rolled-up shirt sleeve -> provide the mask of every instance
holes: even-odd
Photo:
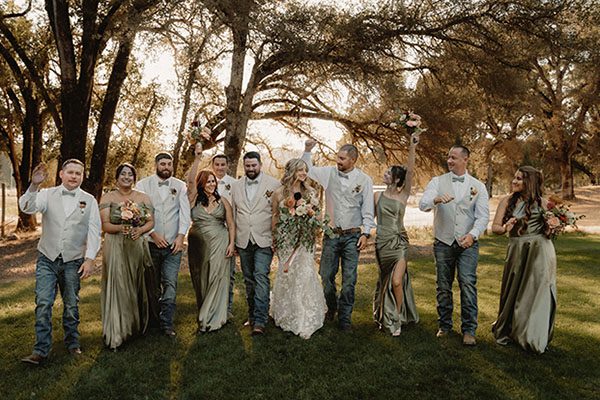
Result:
[[[312,163],[312,157],[311,159],[312,154],[309,152],[304,152],[301,159],[307,163],[309,169],[308,172],[308,176],[312,179],[316,181],[321,185],[322,185],[324,189],[327,189],[328,182],[330,174],[330,169],[334,167],[315,167]]]
[[[438,191],[438,177],[434,177],[428,184],[421,199],[419,203],[419,209],[424,212],[429,212],[435,207],[434,200],[437,195]]]
[[[362,205],[361,209],[363,229],[363,233],[370,234],[371,229],[375,227],[374,216],[374,205],[373,184],[372,179],[368,178],[363,191],[362,197]]]
[[[100,249],[101,243],[101,223],[98,205],[96,201],[91,202],[91,207],[89,221],[88,233],[87,237],[85,258],[94,260],[97,254]]]
[[[19,199],[18,203],[21,210],[22,211],[27,214],[35,214],[37,211],[42,213],[46,211],[48,198],[47,189],[43,189],[40,191],[31,191],[28,189]]]
[[[475,204],[474,219],[475,217],[473,228],[468,232],[476,239],[480,237],[485,231],[487,227],[489,220],[489,196],[486,187],[482,184],[479,185],[479,194],[477,197]]]
[[[187,190],[185,186],[184,186],[180,194],[179,199],[179,225],[178,234],[185,235],[191,225],[191,211],[189,201],[187,195]]]

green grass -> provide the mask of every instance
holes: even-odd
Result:
[[[435,274],[431,257],[420,257],[410,262],[417,304],[421,317],[420,324],[407,327],[399,338],[393,338],[377,331],[371,319],[371,299],[378,269],[372,264],[361,265],[353,320],[355,329],[353,334],[342,334],[334,325],[328,324],[307,341],[269,326],[267,336],[252,338],[242,325],[246,309],[241,281],[236,283],[235,321],[217,332],[195,337],[195,307],[188,273],[180,274],[176,324],[178,335],[176,342],[153,334],[133,340],[116,353],[104,349],[101,341],[100,302],[100,279],[96,276],[82,285],[80,306],[83,358],[72,359],[62,345],[60,319],[62,305],[59,300],[55,306],[53,351],[50,362],[40,368],[31,368],[17,361],[32,351],[33,339],[33,279],[0,284],[0,391],[2,399],[157,399],[170,398],[193,399],[376,399],[414,398],[559,399],[599,398],[600,394],[600,236],[566,235],[556,242],[558,258],[558,306],[554,339],[548,352],[542,355],[528,353],[515,346],[500,347],[494,343],[489,327],[496,317],[506,238],[482,239],[478,286],[480,311],[477,348],[464,348],[457,334],[442,340],[436,339]],[[455,312],[455,329],[459,329],[459,317]]]

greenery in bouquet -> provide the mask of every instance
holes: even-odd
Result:
[[[210,129],[209,130],[206,126],[202,126],[198,121],[194,120],[191,125],[191,129],[188,135],[187,139],[189,143],[193,146],[199,143],[204,147],[207,143],[212,141]]]
[[[147,211],[143,208],[139,207],[136,203],[131,200],[127,200],[127,201],[119,203],[119,207],[121,223],[123,225],[126,227],[125,232],[128,236],[130,227],[136,227],[143,226],[147,221],[148,216]]]
[[[296,193],[291,196],[281,201],[279,208],[280,214],[278,223],[276,227],[276,242],[278,250],[294,250],[301,246],[305,247],[308,251],[312,249],[316,241],[317,234],[322,230],[324,234],[329,237],[333,237],[333,232],[329,224],[329,217],[320,218],[319,198],[313,193],[303,195]]]
[[[422,123],[420,116],[416,114],[411,111],[398,111],[397,116],[394,120],[390,125],[391,128],[403,127],[410,133],[421,133],[427,130],[420,127]]]
[[[548,238],[554,239],[559,235],[564,232],[567,227],[572,227],[578,229],[576,224],[578,220],[584,217],[584,215],[577,215],[570,211],[570,205],[565,204],[561,199],[551,196],[547,204],[547,208],[544,214],[545,225],[546,227],[545,233]]]

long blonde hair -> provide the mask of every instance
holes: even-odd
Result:
[[[292,194],[292,186],[295,180],[295,175],[297,171],[303,168],[308,172],[308,166],[304,160],[298,158],[294,158],[289,160],[285,165],[283,178],[281,178],[281,183],[283,187],[283,198],[286,198]],[[316,192],[315,184],[313,180],[307,177],[305,181],[300,183],[301,191],[302,193],[311,192]]]

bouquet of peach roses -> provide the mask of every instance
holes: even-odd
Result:
[[[564,232],[567,227],[573,227],[577,230],[577,226],[576,224],[578,220],[584,217],[584,215],[577,216],[576,214],[570,211],[570,206],[564,203],[561,199],[551,196],[547,204],[547,208],[544,214],[546,229],[545,233],[548,238],[554,239],[559,235]]]
[[[136,203],[131,200],[127,200],[124,202],[119,203],[119,206],[121,223],[124,227],[124,234],[128,236],[130,233],[132,227],[136,227],[143,226],[147,221],[147,217],[148,215],[145,209],[140,208]]]

